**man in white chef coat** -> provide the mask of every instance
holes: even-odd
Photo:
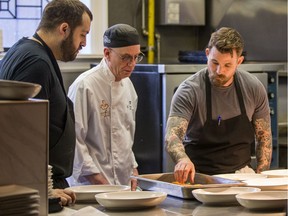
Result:
[[[132,148],[134,139],[135,127],[135,120],[138,96],[129,77],[134,69],[135,65],[142,60],[143,56],[140,50],[139,36],[136,29],[126,24],[116,24],[105,31],[103,39],[104,47],[104,57],[98,65],[80,75],[69,88],[68,96],[74,102],[74,106],[76,127],[76,138],[77,136],[73,173],[72,177],[68,179],[71,185],[88,184],[96,184],[131,185],[132,190],[136,190],[137,182],[135,179],[130,180],[131,175],[138,175],[137,165]]]

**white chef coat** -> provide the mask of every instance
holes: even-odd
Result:
[[[76,147],[73,171],[72,175],[68,180],[71,185],[91,184],[82,176],[98,173],[102,173],[111,184],[120,185],[129,185],[132,172],[138,165],[133,154],[132,147],[134,139],[135,127],[135,120],[138,97],[130,78],[126,78],[116,83],[114,76],[108,67],[104,58],[101,62],[95,67],[81,74],[73,83],[70,87],[68,93],[68,97],[74,102],[74,106],[76,130]]]

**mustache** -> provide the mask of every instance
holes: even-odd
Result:
[[[223,79],[221,78],[226,78],[226,76],[222,74],[218,75],[219,74],[214,74],[214,78],[218,78]]]

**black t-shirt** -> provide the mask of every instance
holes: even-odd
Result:
[[[52,63],[44,47],[37,42],[26,38],[22,38],[10,48],[1,61],[0,70],[0,79],[13,80],[36,83],[40,84],[42,88],[38,95],[34,98],[45,99],[49,100],[49,149],[51,150],[57,143],[63,132],[65,126],[66,118],[67,97],[64,89],[58,78]],[[62,167],[61,170],[53,170],[55,176],[67,177],[72,173],[71,167]],[[49,164],[53,165],[53,158],[60,157],[61,151],[58,156],[49,154]],[[54,164],[56,168],[58,164]],[[65,158],[63,158],[64,162]]]

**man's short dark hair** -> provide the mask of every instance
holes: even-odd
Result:
[[[62,23],[67,22],[72,31],[78,26],[82,25],[82,17],[85,12],[87,13],[90,18],[91,22],[93,18],[93,16],[89,8],[83,3],[79,0],[52,0],[52,1],[48,3],[44,9],[42,17],[39,25],[37,29],[37,31],[40,29],[49,30],[47,31],[52,30]]]
[[[213,33],[212,33],[208,46],[209,50],[210,49],[215,46],[218,51],[222,53],[230,53],[232,57],[233,55],[233,50],[235,49],[238,56],[241,56],[242,52],[244,48],[244,42],[242,37],[239,32],[232,28],[224,27],[223,27]]]

